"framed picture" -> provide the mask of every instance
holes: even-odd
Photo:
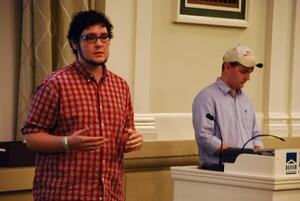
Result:
[[[225,26],[240,27],[249,27],[249,0],[176,0],[176,8],[174,9],[176,12],[174,16],[174,21],[182,23],[191,23],[213,25]]]

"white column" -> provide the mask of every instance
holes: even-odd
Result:
[[[273,134],[287,138],[289,131],[289,86],[291,58],[291,43],[292,21],[292,1],[272,0],[274,1],[270,1],[269,12],[267,23],[269,23],[269,27],[267,29],[266,42],[267,40],[266,49],[265,76],[266,82],[265,95],[265,112],[264,131]]]
[[[150,89],[150,79],[151,57],[151,44],[152,22],[152,0],[136,0],[138,1],[130,0],[123,1],[115,0],[107,0],[105,3],[105,12],[111,20],[114,26],[114,38],[111,43],[111,52],[108,65],[112,70],[127,80],[132,90],[132,97],[134,105],[136,129],[144,135],[144,139],[149,140],[156,139],[157,135],[155,125],[155,120],[151,113],[149,115]]]
[[[300,73],[300,23],[300,1],[294,0],[293,9],[294,7],[293,14],[293,24],[294,28],[293,39],[291,44],[292,48],[292,58],[291,62],[292,62],[291,84],[291,135],[294,137],[299,137],[300,135],[300,88],[299,90],[300,85],[300,81],[299,77]]]
[[[157,138],[157,133],[155,123],[155,119],[151,113],[150,115],[150,92],[151,70],[150,72],[151,64],[151,44],[152,22],[152,0],[138,0],[136,6],[136,30],[135,37],[136,35],[135,48],[135,59],[134,82],[134,103],[136,115],[135,116],[136,126],[137,130],[144,134],[145,139],[150,139],[152,140]]]
[[[151,47],[152,13],[152,0],[138,0],[136,7],[136,40],[135,59],[134,92],[134,96],[135,110],[139,113],[149,113],[150,91],[150,80],[151,76],[150,72],[151,64]]]

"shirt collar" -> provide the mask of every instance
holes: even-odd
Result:
[[[84,78],[85,79],[89,82],[93,79],[94,79],[94,76],[88,72],[84,66],[76,59],[74,63],[74,65],[75,67]],[[103,71],[103,72],[100,82],[101,84],[107,77],[107,68],[105,64],[102,65]]]
[[[233,95],[231,90],[230,88],[222,79],[218,78],[217,78],[216,82],[215,82],[220,91],[225,95],[228,94],[232,96]],[[237,95],[242,95],[243,93],[241,89],[237,89]]]

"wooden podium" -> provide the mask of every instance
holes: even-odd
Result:
[[[234,163],[224,163],[224,172],[213,171],[198,169],[198,166],[191,166],[171,167],[172,177],[174,180],[174,201],[254,201],[300,201],[300,149],[282,149],[274,151],[274,156],[270,156],[250,154],[243,154],[239,155]]]

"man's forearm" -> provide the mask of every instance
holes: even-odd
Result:
[[[25,140],[28,147],[28,148],[32,149],[36,151],[48,153],[62,152],[64,151],[63,142],[63,137],[61,136],[55,136],[45,132],[37,132],[39,133],[35,133],[27,134],[25,136]]]

